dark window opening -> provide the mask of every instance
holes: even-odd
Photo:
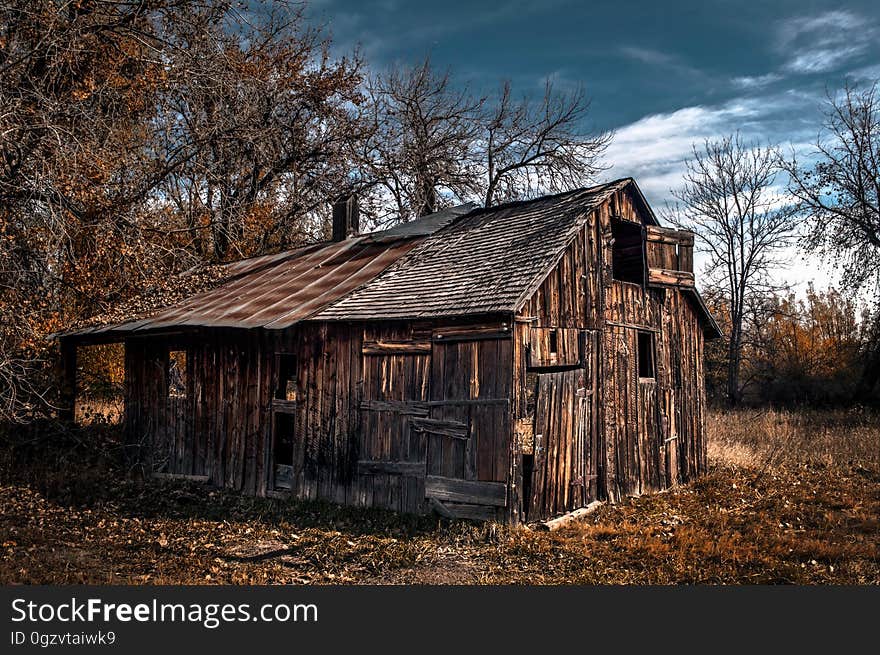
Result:
[[[274,473],[274,487],[284,489],[290,489],[293,469],[294,449],[295,417],[292,413],[277,412],[274,416],[273,445]]]
[[[558,347],[557,334],[555,330],[552,330],[549,334],[549,350],[550,354],[558,354]]]
[[[169,397],[186,397],[187,393],[187,354],[185,350],[169,351],[167,373],[167,388]]]
[[[295,425],[295,415],[282,412],[275,413],[274,446],[273,450],[275,464],[293,465],[293,449]]]
[[[528,521],[531,507],[532,485],[535,463],[535,459],[533,454],[523,454],[521,462],[523,487],[522,494],[522,507],[524,520]]]
[[[654,335],[649,332],[644,332],[640,331],[638,334],[638,341],[637,345],[638,353],[638,374],[639,378],[653,379],[655,377],[654,352]]]
[[[611,224],[613,240],[612,257],[612,275],[615,280],[640,284],[644,284],[645,278],[645,262],[643,229],[641,224],[619,219],[612,219]]]
[[[279,400],[292,401],[297,401],[296,359],[294,355],[286,354],[278,354],[277,357],[278,382],[276,386],[275,398]]]

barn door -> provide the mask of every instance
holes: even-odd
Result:
[[[639,475],[639,493],[659,490],[665,486],[665,454],[661,452],[663,441],[658,398],[656,362],[656,332],[647,330],[638,330],[636,337],[638,388],[638,413],[637,420]]]
[[[657,335],[655,330],[624,327],[611,327],[606,334],[607,369],[608,373],[603,391],[606,423],[606,439],[608,463],[608,497],[614,499],[660,489],[664,486],[666,460],[663,445],[664,440],[658,391],[656,363]]]
[[[535,405],[532,452],[524,472],[524,508],[527,520],[537,520],[583,507],[597,497],[597,472],[594,381],[593,377],[595,352],[594,333],[584,332],[582,339],[583,357],[581,365],[563,370],[536,371],[528,375],[527,384],[534,384]]]
[[[426,472],[426,448],[424,432],[419,429],[428,418],[427,402],[430,365],[430,341],[414,339],[407,327],[388,326],[383,331],[371,329],[367,331],[363,348],[364,385],[361,406],[361,427],[358,446],[358,503],[383,507],[398,511],[417,512],[424,500],[424,484]]]

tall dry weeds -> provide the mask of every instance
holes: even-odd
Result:
[[[809,464],[821,464],[829,466],[858,466],[874,470],[880,468],[880,414],[861,408],[827,411],[805,409],[797,410],[749,409],[709,412],[706,423],[708,459],[715,465],[740,467],[761,471],[790,465]]]

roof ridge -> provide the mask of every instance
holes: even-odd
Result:
[[[479,207],[456,219],[456,221],[467,216],[475,215],[480,213],[521,206],[529,204],[558,199],[564,196],[589,192],[590,194],[599,193],[610,187],[626,182],[630,182],[634,181],[632,177],[627,176],[610,181],[597,184],[590,186],[577,188],[537,197],[511,201],[487,207]]]

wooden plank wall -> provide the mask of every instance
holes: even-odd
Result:
[[[592,263],[598,261],[600,256],[600,236],[593,221],[583,227],[565,250],[559,262],[520,308],[518,314],[522,316],[534,317],[536,326],[590,329],[595,328],[601,316],[602,298],[599,271]]]
[[[705,469],[705,448],[703,430],[705,395],[703,380],[702,331],[697,314],[682,292],[673,286],[647,288],[612,280],[611,261],[606,248],[602,264],[605,301],[604,382],[601,386],[607,465],[606,496],[613,499],[658,490],[692,478]],[[660,268],[691,267],[691,251],[685,247],[684,262],[680,262],[675,247],[649,229],[646,264]],[[606,241],[609,234],[611,216],[640,221],[643,217],[637,199],[624,190],[597,211]],[[639,329],[653,334],[656,354],[654,380],[640,380],[637,374],[637,336]]]
[[[385,507],[406,512],[427,511],[425,479],[430,476],[437,495],[459,499],[446,502],[452,513],[483,518],[506,517],[506,502],[498,504],[498,487],[477,487],[471,503],[461,502],[466,495],[449,481],[460,480],[505,486],[508,472],[512,351],[510,317],[490,317],[486,320],[360,324],[334,323],[305,324],[280,332],[204,329],[187,336],[129,339],[126,350],[127,382],[126,427],[130,444],[144,443],[140,455],[152,471],[189,475],[207,475],[212,483],[257,495],[288,493],[304,498],[323,498],[347,504]],[[291,415],[293,428],[293,464],[280,471],[286,491],[276,490],[272,435],[278,414]],[[168,350],[187,350],[187,391],[185,396],[169,396],[167,385]],[[274,399],[280,354],[291,354],[296,362],[296,399]]]
[[[598,480],[602,463],[597,457],[600,448],[599,409],[596,395],[598,344],[594,335],[602,320],[603,292],[600,270],[595,264],[601,257],[601,235],[595,220],[589,220],[576,235],[557,264],[518,311],[514,342],[513,418],[520,438],[511,441],[510,465],[512,520],[536,520],[581,507],[599,496]],[[524,456],[533,458],[533,473],[523,473]],[[557,351],[551,354],[550,343],[552,333]]]
[[[676,286],[642,286],[612,279],[611,217],[635,221],[648,221],[641,201],[630,190],[623,190],[595,210],[589,222],[570,245],[557,266],[523,304],[517,315],[514,357],[513,416],[519,438],[511,441],[511,500],[522,508],[523,470],[523,443],[547,428],[535,421],[535,385],[540,383],[533,372],[543,366],[570,364],[570,358],[559,353],[551,359],[545,342],[550,328],[557,330],[557,351],[562,351],[568,341],[565,331],[599,330],[596,351],[596,403],[590,419],[594,449],[601,455],[592,467],[598,477],[591,496],[612,499],[658,490],[691,478],[706,468],[702,421],[705,404],[702,362],[703,337],[696,311]],[[692,268],[692,250],[672,245],[668,230],[648,228],[646,264],[662,269]],[[639,379],[637,351],[639,330],[652,334],[655,351],[655,378]],[[538,509],[545,515],[559,512],[574,500],[561,496]],[[550,402],[566,385],[560,381],[540,402]],[[532,477],[532,487],[546,483],[538,477]]]
[[[150,471],[188,475],[208,475],[216,484],[254,493],[258,490],[256,474],[258,451],[262,447],[260,382],[263,365],[260,355],[260,341],[257,335],[241,331],[202,331],[196,336],[158,338],[131,338],[126,341],[126,435],[129,444],[144,446],[142,459],[149,464]],[[167,375],[168,352],[174,350],[185,350],[187,354],[186,373],[186,392],[182,395],[169,395]]]

